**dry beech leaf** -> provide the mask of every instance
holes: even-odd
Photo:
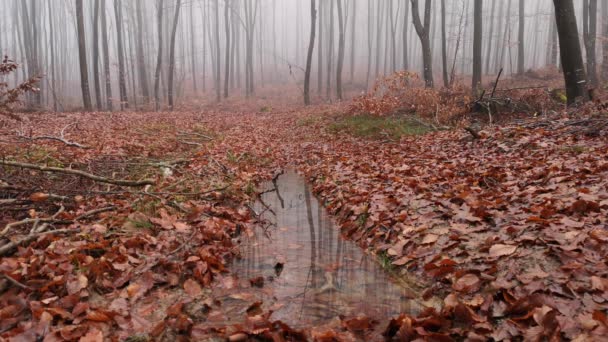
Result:
[[[188,295],[192,297],[196,297],[200,295],[202,293],[202,289],[199,283],[195,280],[190,278],[185,281],[183,286],[185,291]]]
[[[468,293],[476,292],[480,287],[481,282],[478,276],[471,274],[466,274],[458,279],[453,285],[452,288],[457,291],[461,292]]]
[[[491,257],[498,257],[510,255],[514,253],[517,249],[517,246],[512,245],[500,244],[495,244],[490,248],[489,253]]]

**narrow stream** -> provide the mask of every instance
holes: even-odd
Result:
[[[214,289],[213,298],[221,302],[222,311],[209,318],[208,322],[231,324],[240,322],[245,318],[247,309],[252,303],[261,302],[264,311],[273,310],[271,320],[280,320],[294,327],[299,327],[323,324],[340,315],[349,316],[368,316],[379,320],[391,318],[403,312],[416,314],[423,308],[415,300],[413,291],[397,284],[371,256],[367,255],[355,244],[342,238],[338,228],[313,195],[305,180],[294,172],[289,172],[279,177],[276,183],[276,191],[265,193],[262,197],[263,203],[256,203],[255,210],[266,220],[273,223],[265,228],[259,227],[254,237],[243,239],[242,258],[231,265],[231,272],[237,279],[232,285],[222,288]],[[263,277],[263,287],[259,280],[255,287],[250,280]],[[266,188],[273,189],[274,185],[270,183]]]

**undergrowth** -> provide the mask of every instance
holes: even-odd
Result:
[[[363,115],[345,116],[338,119],[329,125],[329,131],[333,133],[346,133],[358,137],[372,139],[390,139],[397,140],[405,136],[420,135],[429,132],[429,129],[409,119],[399,116],[383,117],[375,116],[368,114]]]

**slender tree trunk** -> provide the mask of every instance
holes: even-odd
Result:
[[[102,102],[100,81],[99,70],[99,12],[100,0],[95,0],[94,3],[93,28],[93,71],[95,92],[96,106],[97,110],[100,111],[102,110]]]
[[[126,83],[125,78],[125,69],[124,52],[122,26],[122,5],[120,0],[114,0],[114,5],[116,21],[117,38],[119,67],[119,81],[120,101],[121,111],[129,107],[127,95]]]
[[[179,16],[181,8],[181,4],[182,0],[177,0],[175,7],[175,11],[172,26],[171,39],[169,49],[169,61],[168,84],[168,105],[170,110],[174,110],[174,80],[175,58],[175,44],[177,28],[179,20]]]
[[[195,94],[198,93],[197,77],[196,60],[199,55],[195,48],[195,37],[194,14],[194,10],[190,10],[190,34],[191,66],[191,71],[193,86],[193,90]]]
[[[441,25],[442,39],[441,37],[442,43],[442,70],[444,87],[447,88],[449,87],[449,81],[447,61],[447,50],[446,46],[447,42],[446,29],[446,13],[445,0],[441,0]]]
[[[496,1],[492,1],[490,20],[488,20],[489,26],[490,24],[490,30],[488,35],[486,52],[485,69],[485,73],[488,74],[490,73],[490,63],[492,52],[492,43],[494,39],[494,27],[495,17]],[[500,1],[501,5],[504,0]]]
[[[342,77],[344,61],[345,49],[345,34],[344,15],[343,11],[342,0],[336,0],[337,2],[338,19],[339,29],[339,39],[337,69],[337,76],[336,87],[338,100],[343,100]]]
[[[553,0],[555,9],[556,20],[560,45],[560,52],[567,93],[568,102],[569,106],[580,101],[585,101],[589,100],[589,95],[586,88],[587,84],[579,38],[578,29],[575,14],[574,6],[572,0]]]
[[[421,21],[419,14],[419,7],[418,0],[411,0],[412,6],[412,13],[414,25],[421,42],[423,55],[424,78],[426,87],[430,88],[434,88],[432,57],[431,45],[429,36],[430,30],[432,0],[425,0],[424,25]]]
[[[517,70],[518,74],[523,74],[525,71],[525,54],[524,56],[525,47],[524,43],[525,37],[525,4],[524,0],[519,0],[519,26],[518,49],[518,68]]]
[[[225,0],[224,18],[225,24],[225,58],[224,96],[226,99],[229,95],[229,90],[230,68],[231,37],[230,22],[230,0]]]
[[[81,87],[84,107],[85,111],[92,111],[92,106],[90,94],[89,90],[88,71],[86,51],[85,28],[84,23],[83,8],[83,4],[82,0],[75,0],[76,9],[77,29],[79,53],[79,58],[81,82]]]
[[[583,38],[586,51],[587,67],[587,73],[590,85],[594,87],[598,85],[597,71],[596,52],[597,28],[597,10],[598,12],[597,0],[583,0],[584,8],[583,31],[584,29]]]
[[[409,69],[408,47],[409,21],[409,3],[410,2],[406,1],[402,4],[404,4],[404,12],[403,19],[404,17],[403,26],[403,34],[402,38],[403,42],[402,41],[403,47],[403,67],[404,71]]]
[[[51,90],[53,93],[53,109],[56,113],[58,110],[58,104],[56,82],[56,77],[55,54],[55,44],[56,46],[55,36],[54,17],[53,8],[50,1],[46,4],[48,4],[50,39],[51,44],[50,45],[50,54],[51,84]]]
[[[221,88],[221,61],[220,63],[221,56],[220,43],[221,45],[220,36],[219,8],[219,0],[214,1],[215,8],[214,12],[215,28],[215,39],[216,67],[214,71],[215,76],[216,100],[219,101],[221,100],[222,91]]]
[[[148,103],[150,98],[150,93],[148,85],[148,79],[145,60],[144,48],[143,44],[144,40],[143,38],[144,26],[142,0],[136,0],[137,37],[138,37],[136,42],[138,71],[140,85],[142,93],[144,103]]]
[[[106,4],[106,0],[101,0],[100,4],[101,10],[101,24],[103,60],[104,68],[104,78],[106,93],[105,91],[106,101],[106,106],[108,111],[113,111],[112,97],[111,76],[110,71],[109,52],[108,31],[107,25]]]
[[[367,1],[368,5],[367,29],[367,45],[368,49],[367,60],[367,65],[366,86],[366,90],[368,90],[371,76],[372,56],[371,52],[373,44],[373,29],[374,25],[373,4],[371,1]],[[407,51],[404,50],[405,55],[407,56]]]
[[[482,69],[482,47],[483,37],[482,33],[483,27],[482,19],[483,9],[483,0],[475,0],[474,5],[474,30],[473,53],[473,73],[472,88],[473,94],[477,95],[481,87]]]
[[[304,86],[304,101],[305,105],[311,105],[310,94],[310,84],[313,54],[314,50],[316,30],[316,17],[317,17],[315,0],[311,0],[311,30],[307,58]]]
[[[160,110],[160,81],[162,69],[163,47],[163,12],[164,0],[157,0],[157,25],[158,43],[158,47],[157,60],[155,74],[154,92],[155,98],[155,105],[156,111]]]
[[[321,95],[323,86],[323,46],[324,42],[323,39],[324,7],[324,2],[320,0],[319,5],[319,18],[318,22],[319,28],[318,51],[318,58],[317,69],[318,73],[317,78],[317,89],[318,95]]]
[[[350,82],[353,83],[354,81],[355,66],[356,44],[356,19],[357,9],[356,5],[358,0],[351,0],[352,4],[351,33],[351,39],[350,68]]]
[[[327,70],[326,95],[329,100],[331,97],[331,88],[332,68],[334,53],[334,0],[328,1],[330,7],[329,20],[330,25],[329,30],[329,40],[327,64]]]

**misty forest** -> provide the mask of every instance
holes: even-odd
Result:
[[[577,0],[0,0],[0,341],[605,341],[608,331],[608,1]]]

